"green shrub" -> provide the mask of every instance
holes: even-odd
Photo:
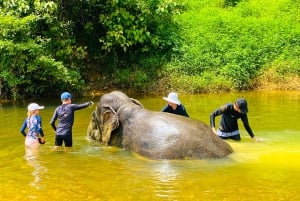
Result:
[[[202,87],[200,79],[207,80],[207,75],[217,75],[218,79],[212,78],[211,82],[219,85],[218,80],[222,80],[223,84],[221,88],[237,90],[251,89],[253,85],[252,81],[260,75],[260,71],[271,65],[276,61],[292,62],[284,67],[299,69],[299,62],[300,54],[299,50],[300,46],[300,24],[297,20],[299,11],[299,3],[291,0],[269,0],[262,2],[257,0],[243,1],[228,1],[221,3],[221,1],[202,1],[190,0],[184,2],[187,6],[186,12],[179,16],[177,20],[182,27],[181,32],[183,43],[180,50],[181,54],[174,57],[172,62],[165,66],[165,70],[170,72],[175,70],[177,74],[190,77],[181,79],[173,78],[174,85],[183,86],[189,86],[191,92],[192,91]],[[210,87],[214,84],[209,84],[206,86]]]

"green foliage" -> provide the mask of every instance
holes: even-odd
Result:
[[[32,0],[1,0],[0,4],[1,16],[0,50],[1,55],[0,78],[5,90],[5,94],[14,98],[27,97],[48,93],[55,94],[62,90],[75,90],[80,92],[84,84],[82,77],[87,81],[89,72],[101,72],[96,68],[101,68],[100,70],[118,78],[115,83],[135,88],[145,88],[145,83],[153,80],[160,65],[166,61],[166,55],[178,48],[180,41],[177,24],[174,20],[174,15],[178,14],[181,6],[173,0],[145,0],[101,1],[97,0],[85,1],[58,1]],[[129,71],[131,81],[126,82],[122,75],[127,75]]]
[[[154,48],[169,49],[174,43],[171,37],[166,37],[168,33],[165,29],[170,29],[170,25],[175,24],[171,17],[177,12],[177,4],[171,0],[169,1],[156,1],[150,0],[146,1],[134,0],[124,0],[122,1],[111,1],[105,5],[104,11],[100,16],[100,21],[106,31],[106,35],[100,38],[100,42],[103,44],[102,49],[108,52],[113,51],[113,49],[120,49],[126,52],[131,48],[134,48],[138,46],[143,46],[142,51],[149,51],[153,46]]]
[[[68,87],[77,88],[81,85],[80,76],[78,73],[67,68],[60,62],[58,62],[47,56],[43,55],[43,49],[38,45],[34,43],[22,43],[14,44],[10,42],[0,42],[0,53],[1,67],[0,78],[6,85],[6,93],[11,94],[15,100],[23,96],[32,96],[40,94],[48,94],[51,89]]]
[[[213,83],[225,79],[230,81],[225,89],[231,88],[240,90],[251,88],[251,80],[255,78],[259,75],[261,70],[275,61],[295,60],[299,63],[300,53],[299,55],[300,39],[299,2],[288,0],[270,0],[262,2],[255,0],[248,1],[226,1],[222,3],[219,1],[186,1],[188,10],[176,19],[183,28],[181,34],[185,37],[181,49],[182,54],[176,57],[168,66],[174,66],[180,74],[193,77],[197,80],[199,76],[205,79],[213,79],[209,87],[213,87]],[[207,73],[217,75],[213,78],[206,77]]]
[[[105,32],[99,39],[101,49],[102,49],[104,59],[108,63],[113,57],[114,59],[113,65],[108,67],[110,70],[131,69],[133,65],[138,65],[140,69],[144,67],[142,63],[153,63],[153,58],[163,57],[177,50],[181,40],[178,34],[179,26],[174,20],[174,16],[178,15],[181,9],[180,5],[173,0],[146,0],[142,1],[138,0],[124,0],[122,1],[107,1],[103,8],[103,11],[100,15],[100,22]],[[155,76],[150,74],[155,71],[151,71],[146,74],[151,77]],[[157,59],[155,66],[161,62]],[[149,62],[145,62],[148,58]]]
[[[63,90],[69,90],[80,93],[92,72],[102,73],[95,80],[102,76],[109,80],[118,87],[131,88],[141,91],[153,89],[159,85],[169,88],[174,88],[188,92],[210,92],[224,90],[239,90],[250,89],[254,86],[253,81],[266,72],[275,72],[280,76],[291,74],[299,75],[300,53],[300,2],[292,0],[200,0],[121,0],[57,1],[35,0],[0,0],[0,71],[1,95],[11,96],[15,99],[45,94],[50,95],[56,94]]]
[[[179,26],[174,20],[174,16],[178,15],[181,10],[181,5],[174,0],[144,0],[102,1],[94,0],[92,1],[74,1],[70,4],[62,4],[61,11],[66,19],[71,20],[76,28],[74,33],[76,42],[87,48],[86,49],[90,69],[99,68],[98,71],[103,73],[110,77],[119,79],[114,82],[119,85],[137,88],[135,80],[131,80],[129,85],[126,81],[123,85],[118,77],[128,71],[135,73],[136,70],[144,73],[136,73],[141,74],[146,73],[148,78],[146,79],[151,81],[156,78],[156,74],[162,63],[166,61],[168,56],[173,52],[179,49],[181,39],[178,34]],[[139,79],[137,75],[131,78]],[[139,85],[143,88],[145,86]]]
[[[151,82],[150,81],[148,76],[147,73],[141,70],[137,70],[133,71],[128,69],[123,69],[125,70],[118,70],[115,74],[116,77],[115,81],[114,85],[115,84],[122,87],[123,88],[129,89],[129,88],[133,89],[137,91],[147,91],[147,83]]]
[[[25,1],[3,0],[1,6],[0,37],[0,76],[1,82],[4,86],[1,92],[7,96],[11,96],[15,99],[23,97],[30,97],[45,94],[51,95],[67,88],[70,90],[80,90],[83,85],[78,67],[76,67],[76,58],[81,59],[85,53],[80,47],[74,48],[67,29],[68,25],[58,20],[57,15],[57,5],[52,1]]]

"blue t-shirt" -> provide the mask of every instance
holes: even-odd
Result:
[[[20,132],[25,136],[30,136],[35,139],[37,139],[39,136],[40,134],[43,138],[44,135],[42,127],[42,121],[40,116],[39,115],[35,115],[30,117],[29,117],[25,119],[21,127]],[[28,128],[28,133],[25,132],[26,128]]]

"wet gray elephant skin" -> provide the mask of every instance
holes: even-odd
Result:
[[[145,109],[140,102],[119,91],[113,91],[113,92],[102,95],[99,102],[96,107],[87,130],[87,137],[91,140],[99,142],[106,145],[122,147],[135,152],[142,156],[151,159],[199,159],[220,158],[224,157],[233,152],[229,144],[215,135],[209,126],[200,121],[185,117],[168,113],[152,111]]]

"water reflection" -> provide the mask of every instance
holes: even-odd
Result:
[[[177,200],[176,197],[179,191],[178,174],[178,172],[175,167],[168,161],[163,161],[160,163],[156,164],[153,166],[154,180],[156,180],[156,185],[154,191],[156,195],[158,198],[162,198],[164,200],[173,200],[171,201]]]
[[[25,151],[25,155],[24,157],[28,164],[28,165],[32,167],[32,171],[31,175],[33,176],[33,180],[28,185],[37,190],[41,190],[46,189],[46,186],[44,182],[43,183],[43,178],[44,178],[47,172],[47,168],[44,166],[42,164],[39,159],[39,151],[38,149],[34,149],[26,148]]]

